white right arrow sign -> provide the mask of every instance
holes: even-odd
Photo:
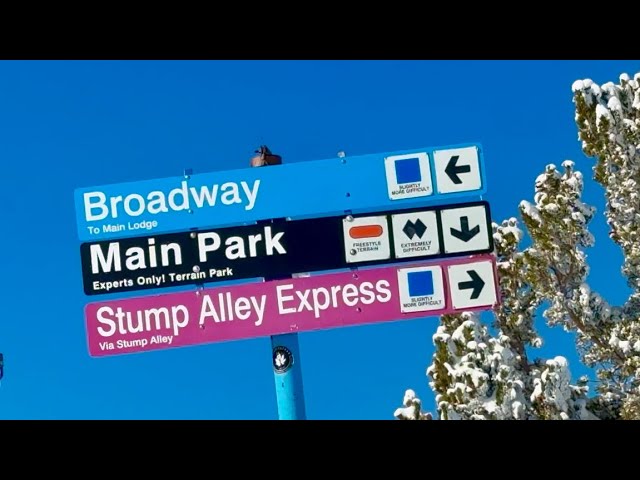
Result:
[[[475,307],[489,307],[497,304],[496,285],[496,280],[492,262],[486,260],[473,263],[467,263],[459,265],[452,265],[448,266],[448,274],[452,305],[457,310],[462,310]]]

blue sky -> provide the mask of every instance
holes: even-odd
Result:
[[[484,147],[489,199],[495,222],[516,215],[520,199],[532,199],[534,180],[547,164],[572,159],[587,178],[585,199],[599,209],[592,228],[597,244],[589,253],[591,285],[614,303],[623,302],[629,292],[619,270],[623,257],[607,236],[602,189],[591,180],[592,160],[582,155],[574,121],[571,86],[575,79],[591,78],[596,82],[617,81],[620,74],[640,72],[640,61],[5,61],[0,62],[0,152],[4,183],[0,193],[2,236],[0,350],[5,356],[5,376],[0,387],[0,419],[277,419],[277,412],[269,338],[265,338],[95,359],[88,356],[82,310],[88,299],[83,293],[73,197],[74,188],[181,175],[186,167],[197,173],[246,167],[256,147],[265,142],[288,163],[334,157],[339,150],[355,155],[480,141]],[[436,408],[425,371],[431,360],[437,318],[299,334],[307,414],[310,419],[390,419],[408,387],[414,389],[430,411]],[[541,356],[567,355],[574,375],[586,372],[577,363],[572,337],[557,329],[547,329],[538,321],[545,343]]]

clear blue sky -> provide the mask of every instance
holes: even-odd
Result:
[[[597,243],[590,253],[592,286],[614,303],[625,300],[628,290],[619,272],[622,258],[616,246],[607,239],[601,188],[590,180],[592,162],[581,153],[571,100],[571,85],[575,79],[591,78],[596,82],[617,81],[619,74],[640,72],[640,61],[121,61],[1,61],[0,66],[0,154],[3,184],[0,194],[2,234],[0,349],[5,355],[5,376],[0,387],[0,419],[277,419],[269,338],[265,338],[95,359],[88,356],[82,310],[87,300],[83,293],[73,197],[74,188],[179,175],[187,167],[199,172],[245,167],[255,148],[265,142],[288,163],[334,157],[340,149],[351,155],[471,142],[483,143],[487,168],[488,196],[496,222],[516,214],[520,199],[532,199],[534,180],[547,164],[573,159],[588,179],[585,199],[599,208],[592,228]],[[418,320],[300,334],[307,412],[310,419],[390,419],[406,388],[414,388],[430,411],[435,407],[425,371],[431,360],[437,317]],[[540,355],[567,355],[574,375],[586,372],[577,363],[572,336],[545,328],[538,322],[546,342]]]

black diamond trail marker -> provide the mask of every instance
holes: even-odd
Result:
[[[417,235],[418,238],[422,238],[427,229],[423,222],[419,218],[415,223],[410,220],[407,222],[403,228],[403,231],[409,239],[413,239],[413,237]]]

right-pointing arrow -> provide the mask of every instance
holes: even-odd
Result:
[[[467,173],[471,172],[471,167],[468,165],[457,166],[457,162],[460,156],[455,155],[450,158],[445,168],[445,172],[449,177],[454,184],[461,184],[462,180],[460,179],[459,174],[463,173]]]
[[[460,290],[464,290],[473,289],[470,299],[477,299],[479,296],[485,284],[485,282],[481,278],[476,272],[475,270],[467,270],[467,273],[471,279],[470,281],[459,282],[458,286]]]

